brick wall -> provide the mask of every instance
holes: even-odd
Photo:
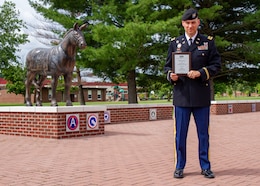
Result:
[[[93,106],[53,107],[48,106],[42,107],[28,107],[24,106],[18,107],[0,107],[0,134],[11,135],[34,137],[45,138],[52,138],[57,139],[77,137],[92,135],[99,135],[105,133],[104,111],[109,110],[111,114],[111,123],[137,122],[150,120],[150,109],[156,110],[156,120],[167,119],[172,119],[172,105],[136,105],[114,105],[104,106]],[[70,132],[66,132],[66,114],[78,114],[80,119],[79,131]],[[88,113],[98,113],[99,123],[99,130],[87,130],[86,124],[88,119],[86,117]]]
[[[58,107],[53,107],[49,106],[41,107],[28,107],[24,106],[18,107],[0,107],[0,134],[24,136],[44,138],[53,138],[57,139],[66,138],[70,138],[93,135],[105,134],[105,128],[104,111],[110,111],[110,124],[117,124],[129,122],[137,122],[153,120],[157,120],[172,119],[173,113],[173,108],[172,104],[151,105],[128,104],[130,105],[118,105],[94,106],[86,105],[88,106]],[[247,112],[260,111],[260,101],[225,101],[227,102],[220,101],[212,102],[211,110],[211,114],[226,114]],[[69,132],[66,131],[66,114],[78,114],[80,122],[79,127],[79,131]],[[99,128],[94,130],[87,130],[87,114],[94,113],[98,115],[99,123]],[[150,111],[156,111],[156,119],[150,117]]]
[[[78,109],[74,107],[73,108],[65,107],[60,110],[65,110],[65,112],[61,111],[55,107],[13,107],[11,111],[2,111],[6,108],[1,107],[0,116],[0,134],[12,135],[33,137],[46,138],[52,138],[57,139],[66,138],[79,137],[93,135],[97,135],[104,134],[105,130],[104,125],[104,107],[98,110],[94,108],[86,107],[88,109],[80,109],[75,112],[72,111]],[[67,132],[66,129],[66,114],[79,114],[79,131]],[[99,128],[96,130],[87,130],[87,117],[86,117],[88,113],[97,113],[99,121]],[[20,110],[19,112],[16,110]],[[29,111],[22,111],[27,110]]]
[[[242,100],[240,101],[213,101],[211,107],[211,114],[221,115],[222,114],[242,113],[249,112],[260,111],[260,101],[258,100]]]
[[[147,121],[150,120],[150,109],[156,109],[156,116],[157,120],[169,119],[173,118],[172,117],[173,106],[171,104],[159,105],[142,105],[134,104],[132,105],[109,105],[107,106],[107,110],[111,112],[110,113],[111,123],[133,122]]]
[[[24,103],[24,96],[20,95],[17,95],[13,93],[7,93],[7,90],[5,89],[0,89],[0,102],[3,103]]]

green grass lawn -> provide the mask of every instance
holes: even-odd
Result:
[[[228,100],[260,100],[260,97],[250,96],[252,97],[245,97],[243,96],[235,97],[231,96],[233,97],[216,97],[215,99],[216,101],[220,100],[218,101],[225,100],[225,101]]]
[[[260,100],[260,97],[245,97],[239,96],[241,97],[216,97],[215,99],[216,101],[229,100]],[[114,102],[116,101],[106,101],[102,102],[87,102],[84,104],[89,105],[101,105],[122,104],[128,104],[128,102],[126,101],[120,101]],[[172,100],[169,101],[165,100],[147,100],[145,101],[139,101],[138,104],[172,104]],[[0,106],[25,106],[25,104],[17,103],[18,104],[12,103],[0,103]],[[66,103],[64,102],[59,102],[58,105],[61,106],[65,106]],[[43,103],[44,106],[50,106],[50,103]],[[79,102],[73,102],[73,105],[79,105]]]
[[[101,102],[87,102],[84,104],[89,105],[108,105],[117,104],[115,105],[122,104],[128,104],[128,101],[101,101],[103,102],[99,101]],[[146,101],[141,101],[137,103],[142,104],[168,104],[166,103],[170,104],[172,103],[172,99],[170,102],[166,100],[148,100]],[[0,106],[25,106],[25,104],[21,104],[17,103],[18,104],[12,103],[0,103]],[[58,105],[60,106],[64,106],[67,104],[64,102],[58,102]],[[50,106],[50,103],[43,103],[43,106]],[[73,102],[73,105],[79,105],[79,102]]]

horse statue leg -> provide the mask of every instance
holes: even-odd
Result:
[[[32,102],[31,101],[31,86],[32,82],[35,78],[35,73],[31,72],[32,71],[27,71],[27,76],[25,82],[26,91],[25,92],[25,102],[26,106],[33,106]]]
[[[38,80],[34,79],[33,82],[34,86],[35,86],[36,102],[36,106],[42,106],[41,94],[42,92],[42,86],[43,82],[46,78],[46,76],[44,75],[39,75]]]
[[[64,92],[65,94],[66,106],[73,106],[71,101],[70,94],[70,90],[72,77],[72,73],[66,73],[68,74],[64,74],[65,88],[65,92]]]
[[[58,80],[59,76],[53,75],[51,85],[52,92],[51,99],[51,106],[58,106],[56,99],[56,90],[58,82]]]

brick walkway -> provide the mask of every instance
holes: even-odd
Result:
[[[127,186],[131,185],[142,186],[176,186],[252,186],[260,185],[260,129],[259,112],[254,113],[250,113],[223,115],[211,115],[211,155],[212,169],[216,175],[216,179],[207,179],[200,175],[200,170],[197,153],[197,140],[194,122],[191,122],[188,139],[188,158],[185,170],[185,178],[178,180],[173,178],[173,133],[172,120],[157,121],[134,123],[106,125],[106,134],[102,136],[87,137],[74,139],[64,139],[60,140],[46,139],[0,135],[0,186],[72,186]]]

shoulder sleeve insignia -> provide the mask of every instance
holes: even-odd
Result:
[[[208,36],[208,40],[212,40],[214,38],[212,36]]]
[[[175,36],[174,38],[171,38],[171,41],[174,41],[175,40]]]

